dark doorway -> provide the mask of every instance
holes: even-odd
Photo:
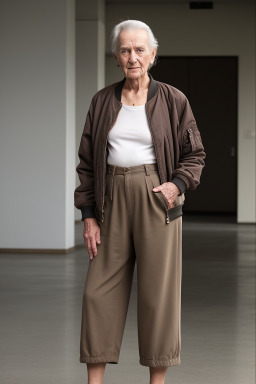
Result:
[[[201,178],[201,182],[196,191],[187,191],[184,212],[225,213],[236,215],[237,211],[237,93],[238,57],[168,57],[160,56],[157,65],[151,68],[150,72],[155,79],[169,84],[181,90],[188,98],[201,134],[206,154],[206,164]]]

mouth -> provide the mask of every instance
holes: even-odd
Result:
[[[139,69],[141,67],[129,67],[127,68],[132,70],[135,69]]]

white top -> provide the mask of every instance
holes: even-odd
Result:
[[[145,105],[139,106],[130,106],[122,105],[122,107],[115,123],[108,135],[108,148],[109,152],[107,160],[108,164],[124,167],[128,167],[146,164],[155,163],[156,161],[155,153],[153,145],[152,138],[148,124],[145,107]]]

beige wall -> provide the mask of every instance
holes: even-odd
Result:
[[[127,18],[141,20],[149,24],[159,41],[159,55],[181,56],[206,55],[235,55],[239,56],[238,105],[238,222],[255,222],[255,4],[246,2],[237,3],[214,3],[214,10],[189,10],[188,3],[178,4],[137,4],[129,5],[107,4],[106,9],[106,85],[123,78],[122,74],[115,64],[114,60],[110,55],[109,39],[111,28],[117,23]]]

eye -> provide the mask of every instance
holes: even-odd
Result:
[[[144,49],[142,48],[139,48],[137,49],[139,53],[140,51],[140,53],[144,51]]]

